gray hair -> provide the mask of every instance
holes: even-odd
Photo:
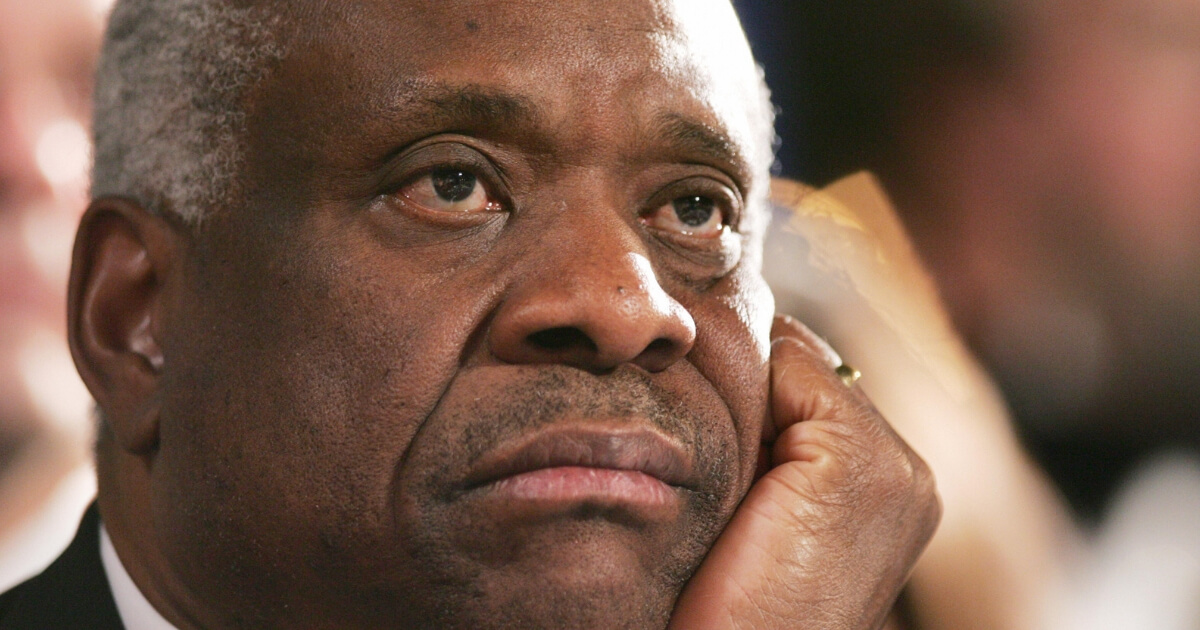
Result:
[[[236,191],[237,175],[244,151],[241,146],[246,121],[243,99],[248,88],[263,78],[283,54],[277,35],[279,18],[260,6],[235,6],[226,0],[120,0],[111,13],[97,70],[93,126],[95,138],[92,196],[129,196],[157,214],[176,216],[197,225],[210,209],[229,203]]]
[[[211,210],[230,204],[238,194],[238,173],[244,157],[245,100],[247,89],[264,78],[285,53],[279,38],[281,11],[267,7],[275,3],[222,0],[119,0],[111,13],[97,70],[93,119],[94,141],[92,197],[127,196],[160,215],[177,217],[197,226]],[[759,68],[763,107],[764,160],[771,164],[776,143],[773,128],[774,110]]]

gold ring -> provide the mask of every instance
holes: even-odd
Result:
[[[856,369],[846,364],[842,364],[835,369],[836,373],[838,376],[847,387],[852,387],[861,378],[862,374]]]

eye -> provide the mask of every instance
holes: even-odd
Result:
[[[457,213],[474,213],[502,211],[502,205],[491,198],[485,186],[473,172],[455,168],[440,168],[434,170],[403,187],[399,192],[405,199],[426,209],[440,212]]]
[[[690,195],[677,198],[646,215],[643,220],[646,224],[657,229],[675,232],[685,235],[706,238],[719,237],[725,230],[725,215],[714,198],[700,195]]]

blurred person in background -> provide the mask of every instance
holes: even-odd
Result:
[[[1091,533],[1093,548],[1057,628],[1200,628],[1200,362],[1200,3],[1193,0],[923,0],[883,2],[805,0],[782,8],[741,4],[781,111],[782,172],[819,185],[864,167],[878,172],[936,278],[955,323],[1001,384],[1025,443],[1053,477]]]
[[[94,59],[98,49],[102,6],[86,0],[0,0],[0,591],[41,569],[67,544],[96,484],[90,463],[89,398],[75,372],[65,343],[65,294],[73,233],[86,203],[88,160],[87,120]]]

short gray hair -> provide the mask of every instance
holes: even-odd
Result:
[[[245,97],[249,88],[266,77],[285,54],[279,31],[283,19],[279,9],[268,8],[275,3],[231,0],[119,0],[111,13],[97,70],[93,119],[94,141],[92,197],[117,196],[131,198],[157,214],[177,217],[195,226],[213,209],[229,205],[238,197],[238,173],[244,159]],[[759,68],[763,107],[764,159],[772,163],[776,141],[773,130],[774,110]]]
[[[283,54],[277,33],[280,17],[262,6],[270,3],[237,6],[227,0],[120,0],[111,13],[97,72],[93,123],[95,147],[92,180],[92,197],[113,196],[130,197],[156,213],[176,216],[197,225],[210,210],[229,203],[235,194],[246,120],[244,98],[248,88],[265,77]]]

